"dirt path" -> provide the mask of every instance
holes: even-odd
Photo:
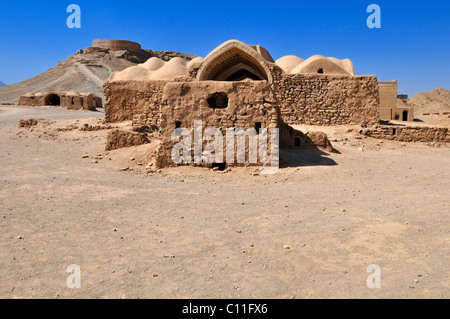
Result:
[[[134,150],[111,152],[95,163],[81,155],[103,153],[106,132],[55,131],[54,127],[76,124],[75,117],[101,116],[101,113],[70,112],[60,109],[2,108],[0,112],[0,264],[0,298],[123,298],[349,298],[448,298],[450,285],[449,270],[449,232],[450,148],[428,148],[422,144],[381,143],[368,139],[333,143],[341,154],[325,154],[313,151],[284,152],[284,158],[292,158],[278,174],[270,176],[250,176],[252,169],[233,169],[231,173],[222,175],[205,169],[186,168],[170,169],[147,177],[134,171],[122,172],[118,169]],[[19,118],[30,117],[59,119],[49,126],[23,130],[17,127]],[[81,266],[81,289],[68,289],[66,268],[73,263]],[[368,289],[366,267],[375,263],[381,267],[381,289]],[[363,152],[357,149],[361,143],[365,144]]]

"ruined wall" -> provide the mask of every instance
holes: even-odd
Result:
[[[138,43],[130,41],[122,40],[112,40],[101,39],[97,40],[94,40],[91,47],[103,49],[108,49],[112,51],[129,50],[127,51],[137,52],[141,51],[141,45]]]
[[[280,104],[281,117],[284,122],[290,124],[324,125],[363,124],[376,124],[379,119],[379,94],[376,76],[351,76],[306,74],[286,74],[272,65],[272,72],[275,76],[273,85],[276,97]]]
[[[171,140],[172,133],[177,127],[190,129],[192,138],[194,133],[194,121],[201,120],[203,134],[207,128],[220,128],[225,138],[227,128],[240,128],[244,129],[255,128],[278,128],[280,119],[276,101],[270,86],[265,82],[225,82],[203,81],[201,82],[174,82],[167,84],[164,90],[160,124],[162,132],[161,145],[158,162],[159,167],[175,165],[171,159],[171,152],[176,142]],[[213,108],[208,100],[217,94],[222,94],[227,97],[228,101],[227,107],[221,108]],[[226,144],[224,140],[224,155],[226,156]],[[209,143],[204,141],[204,147]],[[247,146],[246,155],[249,150]]]
[[[369,129],[362,130],[361,133],[367,136],[375,138],[382,139],[394,140],[402,142],[441,142],[450,143],[450,133],[448,128],[440,127],[436,127],[418,126],[414,127],[406,126],[376,126],[376,127]]]
[[[162,104],[163,92],[167,81],[119,81],[117,82],[107,82],[104,84],[105,106],[105,118],[107,122],[119,122],[131,120],[137,125],[160,125],[160,108]]]

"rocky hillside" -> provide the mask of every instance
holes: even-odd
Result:
[[[0,88],[0,103],[16,103],[22,95],[28,93],[57,91],[66,92],[70,91],[87,92],[93,93],[99,96],[103,96],[103,84],[108,78],[113,71],[119,71],[146,61],[152,57],[157,57],[167,61],[175,57],[180,57],[187,60],[192,60],[195,56],[171,51],[163,51],[141,50],[140,52],[122,51],[113,51],[102,49],[98,49],[87,52],[80,51],[66,60],[58,63],[56,67],[49,70],[33,78],[15,84]]]

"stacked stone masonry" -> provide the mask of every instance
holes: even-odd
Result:
[[[450,133],[448,128],[442,127],[436,127],[418,126],[414,127],[408,126],[376,126],[376,127],[369,129],[362,130],[361,133],[366,136],[379,139],[384,139],[393,140],[401,142],[439,142],[450,143]]]

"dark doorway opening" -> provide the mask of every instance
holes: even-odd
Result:
[[[51,94],[47,96],[45,101],[45,105],[54,106],[60,106],[61,104],[59,95],[55,94]]]
[[[403,116],[402,117],[403,121],[408,121],[408,111],[403,111]]]
[[[260,131],[262,127],[262,123],[260,122],[256,122],[255,124],[256,134],[260,134]]]
[[[318,74],[324,74],[324,70],[325,69],[321,68],[318,70]]]

